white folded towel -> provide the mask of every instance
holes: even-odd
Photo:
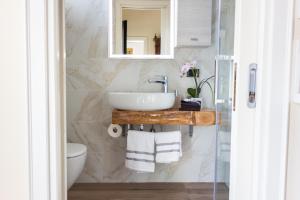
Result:
[[[155,170],[155,156],[154,133],[150,132],[146,132],[130,130],[128,132],[127,142],[126,163],[125,162],[126,167],[132,170],[138,171],[141,172],[154,172]]]
[[[181,131],[175,131],[173,132],[160,132],[155,134],[156,155],[156,162],[159,163],[168,163],[180,161],[179,160],[182,155]]]

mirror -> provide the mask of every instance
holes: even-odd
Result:
[[[174,37],[175,33],[174,29],[175,13],[175,0],[110,0],[110,19],[109,23],[110,29],[109,41],[110,53],[110,58],[173,58],[174,50]]]

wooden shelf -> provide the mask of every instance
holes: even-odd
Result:
[[[208,126],[215,125],[216,122],[215,111],[210,110],[192,111],[180,111],[177,109],[170,109],[172,110],[154,111],[133,111],[113,110],[112,115],[112,124],[118,124],[122,125],[129,124],[137,125],[142,124],[146,125],[147,124],[174,125],[187,125],[204,126]]]

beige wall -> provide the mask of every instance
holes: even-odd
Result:
[[[26,63],[26,44],[25,7],[26,1],[10,0],[8,1],[1,1],[0,12],[0,23],[1,27],[0,40],[0,96],[0,136],[1,134],[0,147],[1,160],[0,169],[0,199],[7,200],[25,200],[29,199],[29,180],[28,157],[28,138],[27,115],[27,103],[26,84],[27,80]]]
[[[161,19],[160,10],[123,10],[123,20],[127,20],[128,26],[128,37],[146,37],[148,42],[148,52],[146,53],[154,55],[155,53],[155,43],[153,39],[156,33],[159,37],[161,33]]]

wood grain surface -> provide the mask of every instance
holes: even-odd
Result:
[[[122,125],[127,124],[150,124],[171,125],[185,125],[206,126],[210,126],[216,123],[215,111],[210,110],[196,111],[180,111],[177,109],[171,109],[173,110],[153,111],[131,111],[113,110],[112,115],[112,124],[118,124]]]

